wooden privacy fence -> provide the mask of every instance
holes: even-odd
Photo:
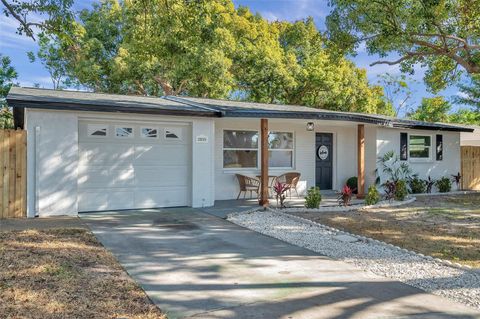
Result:
[[[22,130],[4,130],[0,129],[0,218],[20,218],[26,216],[26,131]]]
[[[462,189],[469,190],[480,190],[480,147],[476,146],[461,146],[461,165],[462,185]]]

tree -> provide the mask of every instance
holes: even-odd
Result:
[[[67,76],[67,62],[64,57],[64,53],[58,42],[46,35],[40,34],[38,43],[39,49],[36,54],[31,51],[27,52],[30,62],[34,62],[38,58],[49,73],[52,81],[53,89],[61,89],[65,86],[71,85],[69,78]]]
[[[471,125],[480,125],[480,113],[474,111],[470,109],[460,109],[454,113],[450,114],[448,122],[455,123]]]
[[[35,40],[35,31],[59,32],[68,26],[73,19],[73,14],[71,8],[74,0],[32,0],[28,1],[12,0],[0,0],[3,6],[3,13],[8,17],[12,17],[19,25],[17,30],[20,35],[23,34]]]
[[[411,106],[412,105],[410,101],[413,94],[412,90],[408,84],[406,75],[402,75],[398,76],[386,73],[379,76],[379,83],[383,86],[385,93],[385,98],[388,103],[394,108],[394,115],[398,116],[402,113],[406,113]]]
[[[12,113],[6,102],[6,98],[10,89],[18,75],[16,71],[12,65],[11,67],[11,61],[9,57],[5,56],[0,53],[0,127],[1,129],[13,127],[13,118]]]
[[[367,52],[371,54],[378,54],[382,59],[391,53],[397,53],[398,59],[394,60],[379,60],[370,65],[385,64],[391,65],[400,64],[403,71],[413,73],[415,64],[419,63],[427,68],[425,80],[429,87],[434,91],[442,89],[452,81],[458,79],[461,69],[469,74],[480,74],[480,24],[477,19],[480,14],[480,2],[467,0],[430,1],[424,0],[406,0],[402,1],[380,0],[329,0],[333,9],[327,19],[327,24],[329,39],[338,47],[349,52],[354,52],[360,44],[365,43]]]
[[[458,103],[465,104],[474,107],[480,113],[480,75],[478,76],[472,76],[471,81],[469,85],[465,84],[460,84],[459,89],[462,95],[456,97],[455,100]]]
[[[391,106],[384,101],[382,88],[369,84],[365,71],[356,67],[351,61],[326,48],[324,36],[317,29],[312,19],[294,22],[270,22],[244,7],[236,8],[231,0],[193,1],[178,0],[124,1],[106,0],[93,4],[92,9],[81,11],[76,21],[68,29],[48,35],[43,58],[44,64],[61,70],[69,78],[94,91],[127,94],[154,95],[184,95],[214,98],[228,98],[234,96],[248,101],[278,103],[298,104],[335,110],[388,114],[393,114]]]
[[[409,114],[409,117],[414,120],[424,121],[431,122],[449,122],[450,119],[448,113],[450,111],[451,107],[450,103],[441,96],[438,96],[430,98],[423,98],[421,104],[415,112]]]

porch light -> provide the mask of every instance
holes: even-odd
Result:
[[[306,126],[306,130],[309,131],[313,131],[314,129],[314,123],[312,122],[308,122]]]

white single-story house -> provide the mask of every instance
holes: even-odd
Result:
[[[261,165],[268,168],[268,174],[277,175],[291,171],[300,172],[300,191],[315,185],[324,190],[340,190],[350,176],[359,176],[359,192],[374,184],[377,158],[392,149],[422,177],[439,177],[460,172],[460,134],[473,129],[453,125],[419,122],[376,115],[340,112],[303,107],[184,97],[144,97],[13,87],[7,98],[9,105],[13,107],[16,126],[27,130],[27,216],[74,215],[78,212],[180,206],[205,207],[214,205],[215,200],[236,199],[239,187],[235,174],[260,175]],[[261,143],[261,121],[263,130],[268,130],[268,142]],[[261,152],[268,154],[268,164],[262,164]]]

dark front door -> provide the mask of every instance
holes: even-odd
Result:
[[[332,189],[333,163],[332,159],[333,155],[333,133],[316,133],[316,145],[315,149],[316,155],[316,186],[323,190],[328,190]]]

